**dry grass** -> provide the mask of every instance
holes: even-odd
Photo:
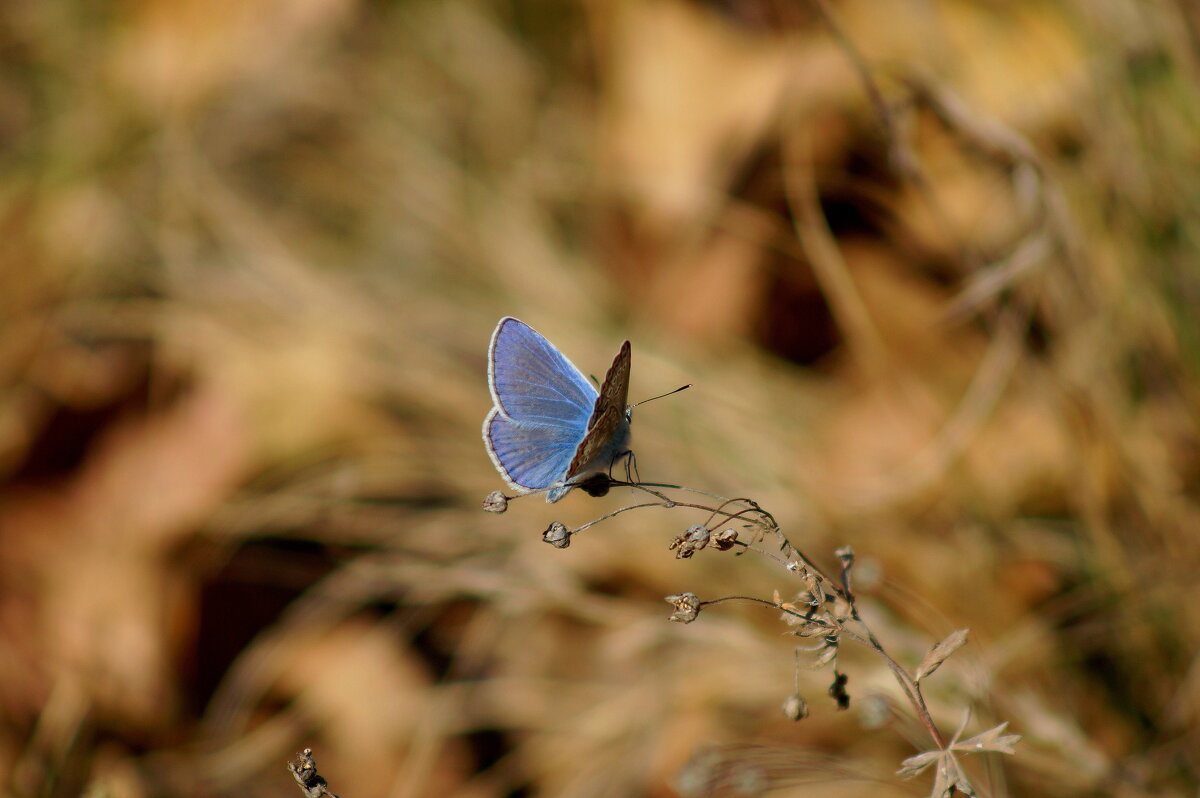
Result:
[[[676,561],[666,546],[695,519],[649,511],[614,518],[558,552],[537,537],[552,519],[574,525],[620,505],[623,497],[523,500],[499,517],[479,512],[479,499],[500,484],[479,441],[487,337],[500,315],[518,315],[544,332],[586,371],[601,371],[622,338],[634,341],[633,397],[696,382],[694,390],[638,410],[634,434],[642,475],[760,500],[808,555],[836,572],[835,548],[854,546],[860,607],[894,656],[911,668],[950,630],[970,626],[973,638],[925,686],[934,719],[948,731],[972,708],[971,735],[1005,720],[1024,738],[1013,755],[965,762],[981,795],[1193,796],[1200,781],[1200,544],[1200,332],[1200,16],[1183,0],[708,2],[485,3],[474,0],[133,0],[117,4],[6,0],[0,19],[0,776],[12,796],[297,795],[284,762],[307,745],[340,796],[675,796],[675,785],[732,794],[911,796],[928,792],[928,774],[906,783],[893,775],[902,759],[928,747],[880,661],[843,651],[852,711],[835,711],[824,671],[799,676],[812,715],[792,723],[778,709],[795,686],[792,639],[769,609],[722,604],[687,626],[667,623],[666,594],[770,596],[797,586],[769,563],[706,551]]]

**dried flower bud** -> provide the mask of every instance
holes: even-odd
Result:
[[[727,551],[733,548],[736,544],[738,540],[738,533],[735,529],[728,528],[712,536],[711,544],[719,551]]]
[[[793,692],[793,694],[784,699],[784,718],[791,720],[803,720],[809,716],[809,702],[804,700],[804,696],[800,695],[799,692]]]
[[[674,539],[669,546],[669,550],[676,550],[676,559],[690,558],[698,551],[706,547],[709,541],[711,533],[706,527],[699,525],[694,525],[685,532]]]
[[[845,710],[849,708],[851,700],[846,688],[848,677],[846,674],[835,671],[835,678],[829,689],[829,695],[836,700],[838,710]]]
[[[825,593],[819,580],[809,569],[804,568],[800,570],[800,575],[807,588],[807,592],[811,597],[810,605],[819,609],[826,599]]]
[[[498,514],[506,512],[508,505],[508,497],[502,492],[497,490],[488,494],[482,503],[482,507],[485,511]]]
[[[826,636],[828,631],[828,624],[818,619],[808,620],[801,620],[793,634],[804,639],[813,639]],[[819,668],[831,661],[836,654],[836,650],[830,651],[829,647],[823,645],[818,649],[821,653],[814,662],[813,669]]]
[[[307,798],[318,798],[331,794],[328,790],[328,783],[317,771],[311,748],[305,748],[297,757],[295,761],[288,761],[288,767],[294,779]]]
[[[561,522],[555,521],[549,527],[543,534],[543,541],[549,543],[557,548],[564,549],[570,546],[571,530]]]
[[[695,594],[690,593],[677,594],[665,597],[666,601],[674,606],[676,610],[670,615],[669,620],[682,623],[689,623],[695,620],[700,610],[700,601]]]
[[[790,696],[783,702],[782,708],[784,716],[790,720],[794,721],[798,721],[807,717],[809,713],[808,706],[806,700],[797,693]]]
[[[850,546],[846,546],[836,550],[835,554],[840,560],[843,569],[846,569],[850,567],[854,564],[855,556],[854,549]]]

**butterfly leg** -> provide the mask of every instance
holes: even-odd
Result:
[[[618,461],[624,460],[625,477],[625,481],[630,484],[636,484],[641,481],[636,464],[636,456],[632,450],[627,450],[615,456],[610,466],[609,472],[610,478],[613,468],[617,466]]]

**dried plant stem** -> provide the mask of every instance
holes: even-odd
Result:
[[[801,561],[831,593],[846,601],[850,609],[850,618],[862,628],[863,634],[813,617],[812,613],[801,613],[779,602],[748,596],[730,596],[699,602],[698,608],[728,601],[748,601],[770,607],[809,624],[835,629],[878,654],[892,672],[915,712],[936,746],[944,750],[947,745],[946,739],[934,721],[915,678],[889,654],[859,614],[851,584],[850,575],[854,560],[853,553],[848,549],[838,552],[843,564],[837,582],[828,576],[786,537],[771,514],[751,499],[743,498],[732,499],[701,491],[675,486],[658,485],[654,488],[633,482],[630,486],[658,496],[661,501],[630,506],[609,514],[579,528],[585,528],[626,510],[649,506],[669,508],[678,507],[707,510],[709,524],[714,518],[743,519],[758,526],[764,532],[774,533],[787,557],[782,558],[755,545],[738,542],[740,546],[785,565],[793,562],[792,556]],[[673,488],[711,497],[720,502],[714,507],[675,500],[655,488]],[[740,503],[746,506],[735,511],[726,508]],[[819,603],[823,599],[813,598]]]
[[[700,602],[699,607],[714,605],[730,601],[742,601],[760,604],[777,610],[784,613],[806,621],[828,626],[825,622],[818,619],[809,618],[804,614],[787,607],[780,603],[756,597],[734,595]]]
[[[893,674],[919,719],[937,748],[943,750],[947,748],[946,739],[934,721],[915,678],[889,654],[858,612],[850,586],[849,574],[850,568],[846,567],[842,572],[843,593],[851,608],[851,618],[863,629],[863,635],[843,626],[839,631],[879,655]],[[779,602],[762,599],[757,597],[735,595],[699,602],[699,607],[709,606],[731,601],[751,602],[767,606],[808,623],[813,623],[833,629],[833,625],[804,613],[799,612]]]
[[[703,524],[691,524],[668,546],[678,559],[687,559],[704,549],[726,552],[736,549],[752,551],[780,565],[803,584],[792,599],[784,601],[776,591],[773,600],[748,595],[731,595],[703,600],[693,592],[681,592],[664,598],[673,608],[669,621],[692,624],[704,608],[728,602],[747,602],[780,611],[793,636],[809,640],[813,645],[796,645],[796,679],[798,684],[805,653],[815,655],[807,667],[819,668],[832,664],[833,679],[827,692],[841,710],[849,707],[851,699],[846,687],[849,677],[837,666],[841,643],[850,639],[878,655],[890,671],[934,746],[904,760],[899,774],[911,777],[938,763],[932,795],[939,798],[958,792],[972,796],[980,795],[956,761],[958,753],[988,750],[1009,753],[1019,736],[1002,734],[1003,724],[958,746],[962,728],[949,741],[939,728],[922,693],[921,680],[933,674],[949,656],[966,642],[968,629],[957,630],[932,647],[914,671],[907,670],[886,649],[859,612],[851,578],[856,556],[849,546],[836,551],[841,570],[832,578],[788,539],[774,515],[750,497],[733,498],[673,484],[639,482],[628,470],[625,481],[613,479],[610,474],[590,478],[580,487],[593,496],[605,495],[613,486],[632,488],[654,498],[617,508],[573,529],[555,520],[543,534],[543,541],[560,549],[569,547],[571,536],[631,510],[684,508],[705,513]],[[784,715],[797,721],[808,714],[807,705],[798,688],[783,704]],[[504,512],[513,498],[494,491],[482,504],[488,512]],[[747,539],[739,539],[739,530],[725,525],[730,523],[750,532]]]
[[[933,719],[921,693],[919,685],[907,671],[888,654],[867,625],[858,617],[856,609],[853,615],[865,631],[866,635],[860,635],[848,629],[843,630],[846,635],[877,653],[885,662],[904,691],[922,724],[930,735],[936,747],[944,750],[948,744]]]
[[[904,691],[916,713],[938,749],[945,750],[947,746],[946,740],[934,721],[922,694],[918,681],[886,651],[868,624],[862,619],[853,596],[851,585],[851,573],[854,562],[853,551],[847,548],[837,552],[842,563],[841,576],[844,591],[850,606],[850,617],[859,624],[865,633],[865,637],[857,634],[848,629],[844,630],[851,638],[865,645],[881,656]]]
[[[760,527],[763,533],[774,534],[780,543],[780,549],[786,555],[783,559],[770,553],[747,546],[758,553],[777,561],[786,564],[794,557],[836,591],[836,583],[814,562],[791,542],[783,532],[774,516],[755,501],[747,497],[728,498],[706,491],[682,486],[665,484],[627,483],[628,486],[647,491],[661,498],[664,504],[658,506],[680,506],[704,509],[711,509],[710,520],[717,515],[723,515],[729,520],[740,518],[745,513],[754,513],[761,517],[745,519]],[[715,509],[687,503],[680,503],[653,489],[654,487],[675,489],[709,497],[722,502]],[[725,512],[723,508],[736,503],[747,505],[744,509],[734,513]]]
[[[815,645],[797,645],[795,679],[799,682],[805,653],[816,655],[808,667],[833,666],[833,680],[827,692],[841,710],[851,705],[846,685],[849,677],[836,666],[842,640],[852,640],[878,655],[888,667],[934,747],[904,760],[899,775],[913,777],[937,762],[933,793],[938,798],[959,792],[973,797],[981,794],[969,781],[955,757],[962,752],[991,751],[1010,753],[1018,735],[1003,735],[1003,724],[959,745],[962,727],[949,741],[940,730],[921,691],[921,680],[932,674],[954,652],[966,642],[967,629],[959,629],[932,647],[917,668],[910,672],[889,653],[859,613],[851,577],[856,555],[849,546],[836,551],[841,571],[832,579],[786,537],[774,516],[753,499],[724,497],[713,493],[670,484],[612,480],[611,476],[588,486],[602,496],[612,486],[629,487],[653,496],[655,500],[632,504],[613,510],[573,530],[555,520],[543,535],[544,542],[566,549],[573,534],[632,510],[654,507],[664,509],[685,508],[706,513],[704,524],[693,524],[671,542],[669,549],[680,559],[690,558],[703,549],[752,551],[771,560],[802,581],[803,587],[790,602],[781,599],[777,591],[773,600],[748,595],[732,595],[703,600],[691,591],[664,597],[673,608],[669,621],[692,624],[704,608],[728,602],[747,602],[780,611],[794,636],[812,641]],[[782,705],[785,716],[797,721],[808,715],[807,704],[798,688]],[[731,521],[752,532],[749,540],[738,540],[738,529],[716,529]],[[484,509],[505,511],[504,504],[484,501]],[[687,501],[676,500],[670,491],[692,494]],[[769,536],[778,550],[766,542]]]

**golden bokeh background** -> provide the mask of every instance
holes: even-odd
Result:
[[[769,561],[708,551],[676,561],[666,544],[697,519],[681,510],[631,512],[586,531],[564,552],[539,540],[551,520],[575,525],[619,507],[628,495],[517,501],[504,516],[480,512],[480,499],[501,484],[478,438],[488,399],[485,346],[498,317],[514,314],[541,330],[586,372],[602,374],[621,340],[633,340],[633,399],[694,383],[692,390],[639,409],[633,426],[641,476],[760,500],[808,555],[830,567],[838,546],[855,547],[861,606],[892,653],[910,668],[951,629],[970,627],[972,640],[926,686],[937,723],[973,734],[1004,721],[1023,739],[1013,754],[963,757],[980,795],[1187,796],[1200,784],[1200,327],[1200,13],[1187,0],[592,0],[577,4],[539,0],[5,0],[0,15],[0,782],[11,796],[298,796],[285,762],[306,745],[342,798],[929,794],[930,776],[898,780],[899,761],[929,745],[904,717],[881,721],[879,707],[903,706],[885,665],[863,650],[842,653],[853,705],[842,713],[826,695],[829,671],[797,671],[786,625],[763,607],[722,605],[688,626],[668,623],[665,594],[789,596],[798,584]],[[779,707],[798,688],[812,716],[790,722]]]

